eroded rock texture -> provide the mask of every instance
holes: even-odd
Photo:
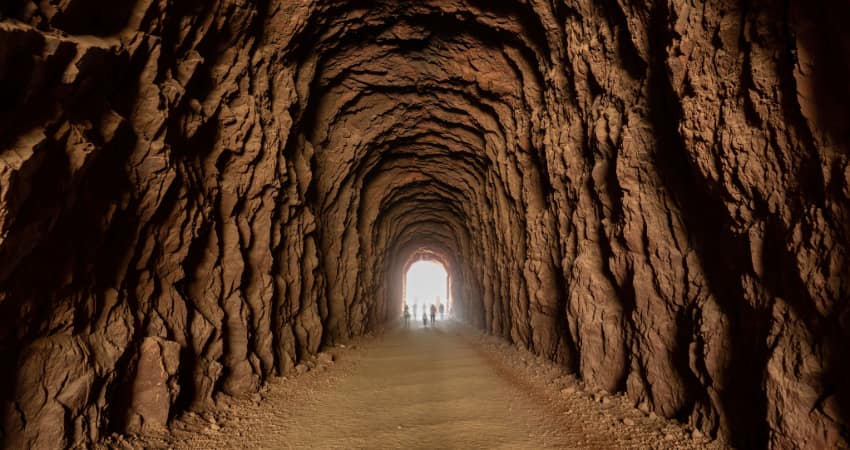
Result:
[[[332,0],[12,1],[0,5],[0,307],[0,392],[4,443],[13,448],[83,445],[110,432],[162,427],[176,411],[214,407],[217,396],[252,394],[269,375],[290,372],[298,360],[325,345],[374,329],[399,313],[404,267],[418,258],[440,259],[450,272],[454,311],[467,321],[575,369],[589,384],[626,393],[666,417],[676,417],[741,447],[822,448],[847,444],[850,413],[848,237],[850,233],[850,35],[845,30],[850,8],[843,0],[807,1],[444,0],[361,2]]]

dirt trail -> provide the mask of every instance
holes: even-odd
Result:
[[[450,322],[438,322],[437,327],[424,329],[420,322],[409,329],[397,328],[352,349],[333,349],[335,363],[316,361],[314,370],[301,376],[272,383],[260,398],[226,403],[216,416],[188,414],[179,420],[169,434],[110,440],[108,447],[197,448],[225,449],[236,448],[462,448],[536,449],[541,448],[723,448],[716,442],[708,442],[697,434],[696,440],[683,428],[632,408],[623,397],[583,391],[577,382],[555,366],[495,339],[478,335],[467,328]]]

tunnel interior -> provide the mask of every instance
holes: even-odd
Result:
[[[418,261],[437,261],[448,273],[446,300],[455,318],[565,367],[590,385],[626,395],[633,403],[741,448],[836,447],[850,440],[850,346],[850,117],[842,105],[850,104],[850,38],[840,18],[850,19],[847,2],[743,1],[440,0],[398,1],[285,0],[134,2],[118,8],[96,0],[12,1],[0,7],[0,349],[7,363],[0,370],[1,437],[10,448],[87,445],[112,432],[135,432],[166,425],[180,411],[214,408],[221,396],[246,396],[326,347],[384,328],[402,314],[407,270]]]

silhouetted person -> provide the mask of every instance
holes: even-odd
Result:
[[[410,317],[410,313],[409,309],[408,304],[405,303],[403,312],[405,328],[409,328]]]
[[[444,320],[444,316],[445,308],[444,304],[441,303],[439,307],[440,317],[441,315],[441,320]]]
[[[418,303],[414,303],[413,310],[413,314],[415,317],[418,313]]]
[[[437,308],[436,307],[433,303],[430,308],[430,314],[431,326],[434,326]]]
[[[428,323],[428,319],[427,315],[425,311],[423,311],[422,319],[423,323],[423,327],[427,327]]]

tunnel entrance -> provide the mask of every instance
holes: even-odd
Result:
[[[402,301],[408,305],[416,320],[433,304],[440,310],[441,305],[445,313],[443,314],[438,313],[437,318],[448,317],[451,309],[450,284],[448,273],[444,265],[438,261],[432,260],[421,260],[410,265],[405,272]]]

